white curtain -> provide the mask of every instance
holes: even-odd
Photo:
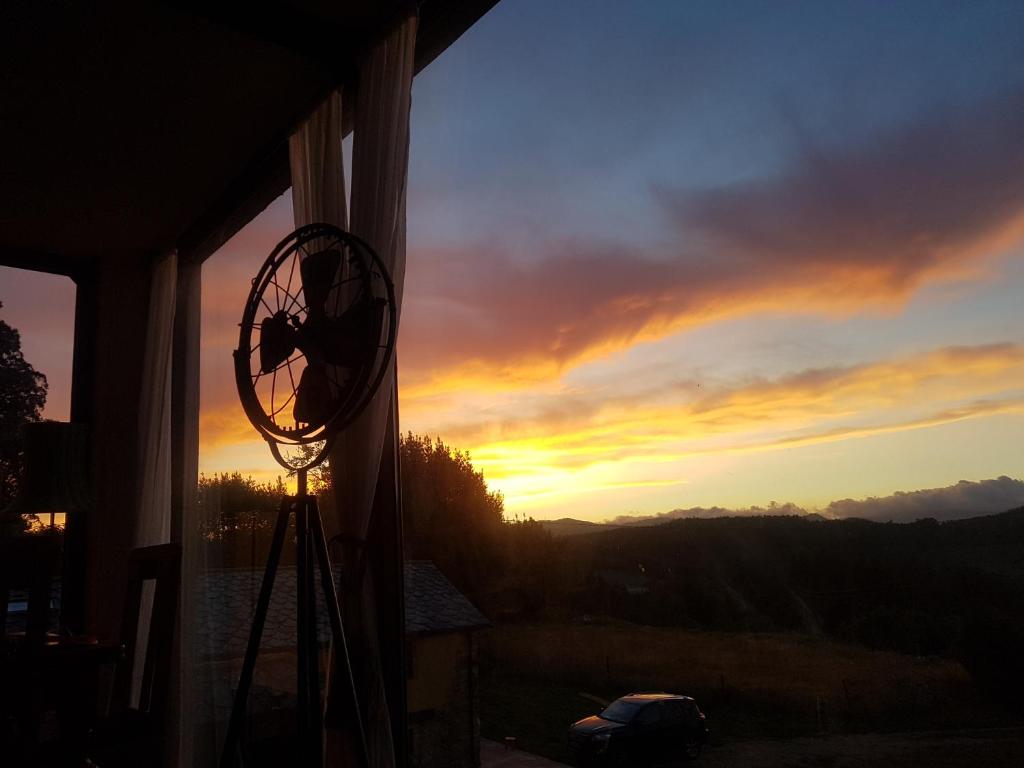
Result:
[[[138,420],[139,495],[134,546],[138,547],[164,543],[169,540],[171,517],[171,381],[176,284],[177,280],[177,253],[171,252],[155,261],[152,269]]]
[[[410,108],[417,19],[411,15],[375,46],[360,65],[354,123],[351,216],[351,231],[369,243],[385,262],[394,282],[400,311],[405,269],[405,232]],[[379,391],[361,416],[339,436],[329,457],[336,509],[324,511],[328,528],[339,534],[346,547],[341,563],[344,575],[343,608],[364,719],[372,767],[390,768],[395,761],[389,715],[380,663],[373,589],[361,544],[367,539],[382,453],[394,391],[394,360]],[[290,139],[294,216],[296,226],[318,221],[345,226],[344,181],[341,153],[341,97],[335,93]],[[352,733],[327,731],[327,759],[329,765],[354,765]]]
[[[151,268],[149,300],[137,425],[138,453],[138,506],[135,517],[134,547],[149,546],[168,542],[170,538],[172,494],[171,423],[171,381],[177,275],[177,253],[171,252],[155,260]],[[130,696],[132,704],[138,700],[149,631],[148,618],[151,612],[154,589],[152,583],[146,583],[143,590]]]
[[[292,184],[293,216],[296,228],[312,223],[325,223],[346,228],[346,211],[342,146],[342,95],[335,90],[327,99],[289,139],[289,154]]]
[[[400,313],[406,254],[406,196],[409,144],[409,120],[417,19],[411,15],[373,48],[360,68],[353,141],[351,211],[351,231],[368,242],[382,258],[393,279]],[[372,580],[359,544],[366,541],[394,389],[394,358],[379,390],[363,414],[340,436],[330,456],[338,526],[344,541],[351,545],[343,562],[346,584],[357,585],[362,604],[348,607],[345,620],[356,630],[354,639],[364,663],[361,688],[372,767],[394,766],[393,744],[376,632],[376,612]],[[329,757],[340,754],[329,738]]]

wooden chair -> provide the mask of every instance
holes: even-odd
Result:
[[[177,544],[164,544],[134,550],[129,557],[129,572],[122,621],[121,640],[125,654],[116,672],[109,716],[97,731],[89,756],[98,766],[161,766],[165,749],[174,635],[179,596],[181,560],[181,547]],[[144,584],[148,581],[155,581],[146,646],[143,656],[138,703],[132,701],[138,635],[143,607]]]

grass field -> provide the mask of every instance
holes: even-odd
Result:
[[[693,695],[709,717],[714,740],[720,743],[762,738],[784,738],[829,733],[912,731],[1009,724],[1007,716],[981,699],[962,666],[950,660],[902,656],[798,635],[710,633],[619,624],[498,625],[483,637],[481,663],[482,731],[489,738],[516,737],[523,748],[566,761],[565,739],[568,723],[601,709],[594,699],[611,699],[631,691],[662,690]]]

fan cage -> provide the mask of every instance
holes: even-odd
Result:
[[[397,311],[394,287],[385,265],[378,255],[365,241],[335,226],[326,224],[310,224],[298,229],[278,243],[255,277],[242,315],[238,347],[234,354],[236,383],[243,409],[252,424],[271,445],[275,458],[284,464],[275,444],[298,446],[330,439],[356,419],[372,400],[390,367],[397,330]],[[275,312],[263,296],[272,285],[281,288],[276,279],[279,270],[292,259],[292,271],[301,259],[300,253],[310,256],[307,246],[318,241],[338,244],[359,272],[360,289],[386,302],[386,325],[376,342],[374,356],[356,370],[354,380],[343,388],[337,381],[332,382],[345,393],[340,401],[334,403],[329,415],[320,422],[297,425],[293,428],[279,424],[275,417],[284,407],[275,410],[272,394],[270,414],[256,389],[256,384],[265,373],[253,374],[253,359],[259,344],[252,346],[253,331],[262,327],[256,322],[260,310]],[[354,278],[336,279],[327,292],[338,289],[343,282],[350,282]],[[293,295],[285,291],[294,301],[301,292],[305,300],[304,286],[300,286]],[[296,396],[294,380],[289,369],[293,391],[290,399]]]

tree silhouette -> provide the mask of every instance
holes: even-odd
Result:
[[[276,484],[258,482],[235,472],[200,477],[197,500],[199,535],[207,548],[210,561],[220,567],[254,567],[264,563],[268,555],[274,526],[281,498],[287,491],[279,478]],[[293,562],[294,552],[292,547],[285,547],[282,556],[285,562]]]
[[[506,518],[502,493],[490,490],[482,473],[474,467],[469,453],[452,447],[440,439],[409,433],[399,437],[405,558],[432,560],[451,582],[488,614],[538,618],[549,613],[565,614],[567,598],[581,579],[581,565],[563,540],[555,539],[543,525],[531,518]],[[199,498],[201,529],[212,562],[225,567],[253,567],[265,561],[280,497],[285,491],[283,484],[262,484],[236,473],[201,478]],[[321,497],[321,507],[329,507],[331,494],[329,465],[325,462],[308,474],[309,491]],[[317,448],[308,446],[295,452],[307,461],[315,456]],[[283,553],[286,563],[294,555],[288,546]]]
[[[446,445],[441,439],[415,435],[410,432],[400,439],[401,484],[406,558],[433,560],[454,584],[469,595],[476,596],[491,583],[502,567],[501,538],[504,520],[504,500],[500,493],[489,490],[482,473],[474,468],[469,454]]]
[[[21,427],[27,423],[40,421],[47,394],[47,381],[45,375],[37,371],[24,359],[21,349],[20,333],[0,319],[0,511],[14,499],[21,471],[22,451]]]
[[[500,493],[489,490],[482,473],[474,468],[469,454],[447,445],[441,439],[409,433],[399,438],[404,542],[406,559],[432,559],[455,585],[472,596],[490,587],[503,569],[502,533],[504,528],[504,500]],[[331,492],[329,462],[325,462],[309,472],[309,491],[320,496],[322,505],[330,505]],[[312,460],[319,447],[303,446],[295,454],[304,461]]]

